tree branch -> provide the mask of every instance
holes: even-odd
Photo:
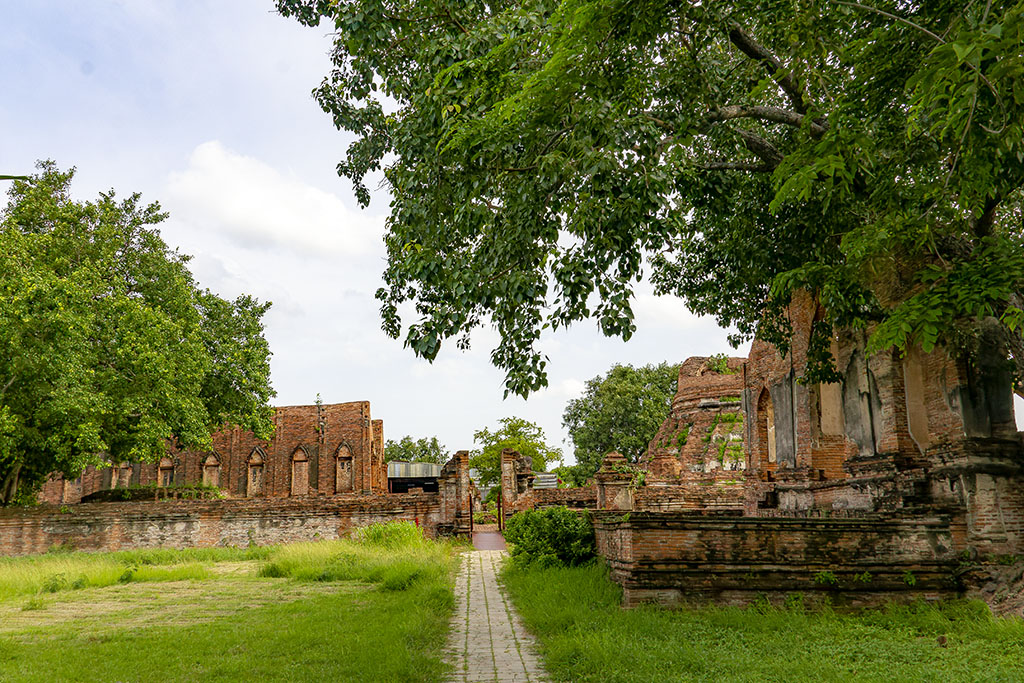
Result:
[[[749,57],[763,63],[769,74],[781,88],[790,101],[794,109],[801,114],[806,114],[806,108],[803,90],[793,77],[791,73],[776,56],[759,43],[736,22],[731,22],[729,33],[730,41]]]
[[[974,234],[981,238],[990,235],[994,220],[996,210],[1001,200],[1001,196],[997,195],[998,196],[987,198],[982,215],[978,218],[973,227]]]
[[[764,163],[742,162],[716,161],[703,164],[699,164],[697,167],[703,170],[736,170],[754,172],[764,172],[769,173],[773,171],[775,167]]]
[[[2,388],[0,388],[0,399],[4,396],[7,390],[11,387],[14,382],[16,378],[16,374],[12,374],[10,378]]]
[[[801,127],[804,122],[805,116],[795,112],[777,107],[754,105],[729,105],[710,112],[707,117],[707,121],[711,123],[740,118],[750,118],[784,124],[795,127]],[[820,123],[812,121],[809,126],[812,134],[816,136],[822,135],[827,129],[827,124]]]
[[[943,38],[931,31],[919,25],[904,18],[877,8],[872,7],[855,2],[847,2],[840,0],[835,0],[837,4],[860,9],[878,14],[892,19],[898,22],[902,23],[919,31],[942,44],[946,42]]]
[[[771,165],[774,169],[783,160],[783,156],[775,146],[763,138],[747,130],[740,128],[734,128],[735,132],[740,136],[748,150],[760,157],[766,164]]]

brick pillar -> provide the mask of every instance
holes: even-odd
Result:
[[[618,452],[612,452],[605,456],[600,469],[595,475],[597,482],[597,509],[618,510],[633,510],[633,494],[630,488],[633,478],[633,474],[625,457]]]

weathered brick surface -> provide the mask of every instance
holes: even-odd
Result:
[[[352,493],[325,495],[273,496],[219,500],[163,500],[162,495],[175,495],[175,489],[154,489],[151,495],[161,499],[132,502],[99,502],[0,509],[0,556],[44,552],[53,545],[66,544],[84,550],[115,550],[124,548],[175,547],[280,543],[344,537],[354,528],[377,522],[408,519],[423,527],[428,535],[468,535],[471,527],[471,490],[467,451],[459,451],[442,469],[437,493]],[[110,497],[116,498],[121,491],[109,491]]]
[[[338,404],[278,407],[274,415],[275,435],[271,441],[258,440],[252,433],[236,427],[219,431],[213,435],[213,450],[205,452],[177,450],[170,451],[164,468],[174,484],[204,482],[204,472],[211,464],[217,484],[231,497],[270,497],[329,496],[338,493],[381,493],[387,490],[386,465],[383,461],[383,420],[371,420],[369,401]],[[76,503],[98,491],[129,486],[161,483],[161,463],[116,463],[113,467],[98,469],[89,467],[78,480],[65,481],[59,475],[46,483],[39,496],[41,502],[55,504]],[[253,485],[255,467],[260,470],[258,487]],[[263,465],[254,466],[257,457]]]
[[[599,553],[608,561],[612,578],[624,586],[624,604],[630,606],[645,602],[668,604],[711,601],[727,604],[745,604],[763,595],[779,600],[797,591],[812,603],[827,597],[836,603],[867,604],[894,597],[913,598],[935,598],[955,595],[957,588],[952,571],[957,561],[951,519],[939,516],[904,519],[762,519],[731,515],[632,512],[628,514],[595,511],[594,524]]]
[[[639,465],[648,471],[649,480],[672,483],[726,481],[740,479],[746,467],[744,445],[744,416],[740,402],[744,387],[743,376],[744,358],[727,358],[727,372],[720,373],[715,370],[707,357],[688,358],[680,367],[677,390],[669,415],[651,442]]]
[[[126,503],[84,503],[79,505],[0,509],[0,556],[40,553],[57,544],[66,544],[81,550],[108,550],[161,547],[181,548],[226,545],[243,546],[252,542],[260,545],[345,537],[355,528],[378,522],[405,520],[417,523],[431,536],[446,529],[440,494],[350,495],[318,499],[280,498],[209,501],[132,502]]]
[[[590,487],[555,489],[532,489],[517,498],[512,504],[511,512],[531,509],[541,509],[551,507],[565,506],[574,509],[596,509],[597,494],[595,485]]]

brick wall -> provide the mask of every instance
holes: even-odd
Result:
[[[55,544],[68,544],[81,550],[111,550],[160,547],[184,548],[226,545],[243,546],[251,542],[261,545],[346,537],[355,528],[378,522],[405,520],[417,523],[432,537],[445,528],[440,494],[421,493],[394,495],[354,495],[320,499],[281,498],[237,500],[110,503],[86,503],[59,508],[50,506],[0,509],[0,555],[18,555],[44,552]]]
[[[809,603],[821,603],[826,597],[835,604],[865,605],[891,599],[932,599],[956,595],[958,587],[952,576],[957,562],[955,536],[950,519],[939,516],[908,519],[759,519],[733,515],[711,515],[676,512],[597,512],[593,514],[598,551],[609,563],[612,578],[624,587],[623,602],[627,607],[646,602],[665,604],[713,602],[721,604],[746,604],[763,595],[777,602],[798,591]]]
[[[511,512],[531,509],[541,509],[551,507],[565,506],[574,509],[595,509],[597,505],[597,496],[596,487],[592,485],[588,487],[556,489],[531,489],[525,494],[518,497],[512,505]]]
[[[383,461],[383,421],[371,419],[369,401],[336,404],[280,407],[274,413],[275,435],[270,441],[259,440],[250,432],[236,427],[223,429],[213,434],[213,450],[205,452],[172,450],[167,453],[173,484],[200,483],[211,454],[216,464],[218,485],[231,497],[280,497],[333,495],[337,492],[380,493],[387,490],[386,465]],[[59,475],[46,482],[38,498],[41,502],[53,504],[74,504],[99,490],[159,483],[161,466],[157,463],[124,463],[131,474],[122,477],[121,463],[114,463],[113,468],[87,468],[80,478],[67,482]],[[253,464],[258,456],[261,461],[258,487],[253,485]],[[352,458],[342,469],[338,465],[338,459]]]

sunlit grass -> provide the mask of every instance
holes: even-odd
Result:
[[[994,618],[982,602],[957,602],[935,605],[892,606],[887,609],[851,614],[804,611],[798,599],[791,600],[791,608],[715,608],[671,610],[649,606],[625,611],[619,607],[621,592],[600,565],[577,568],[536,568],[511,566],[502,574],[511,597],[529,629],[538,636],[546,663],[555,681],[647,682],[664,680],[685,681],[1024,681],[1024,621],[1017,618]]]
[[[0,681],[81,680],[85,681],[276,680],[444,681],[448,671],[442,653],[454,601],[452,588],[458,543],[425,541],[413,525],[376,525],[360,532],[354,540],[305,543],[258,549],[157,550],[122,553],[64,553],[0,561]],[[71,583],[48,593],[44,584],[57,576]],[[70,591],[77,576],[91,583]]]
[[[199,548],[185,550],[163,549],[134,550],[109,553],[67,552],[53,552],[41,555],[0,559],[0,600],[20,595],[55,592],[143,581],[170,581],[208,578],[210,564],[225,561],[265,558],[272,552],[274,548]]]

